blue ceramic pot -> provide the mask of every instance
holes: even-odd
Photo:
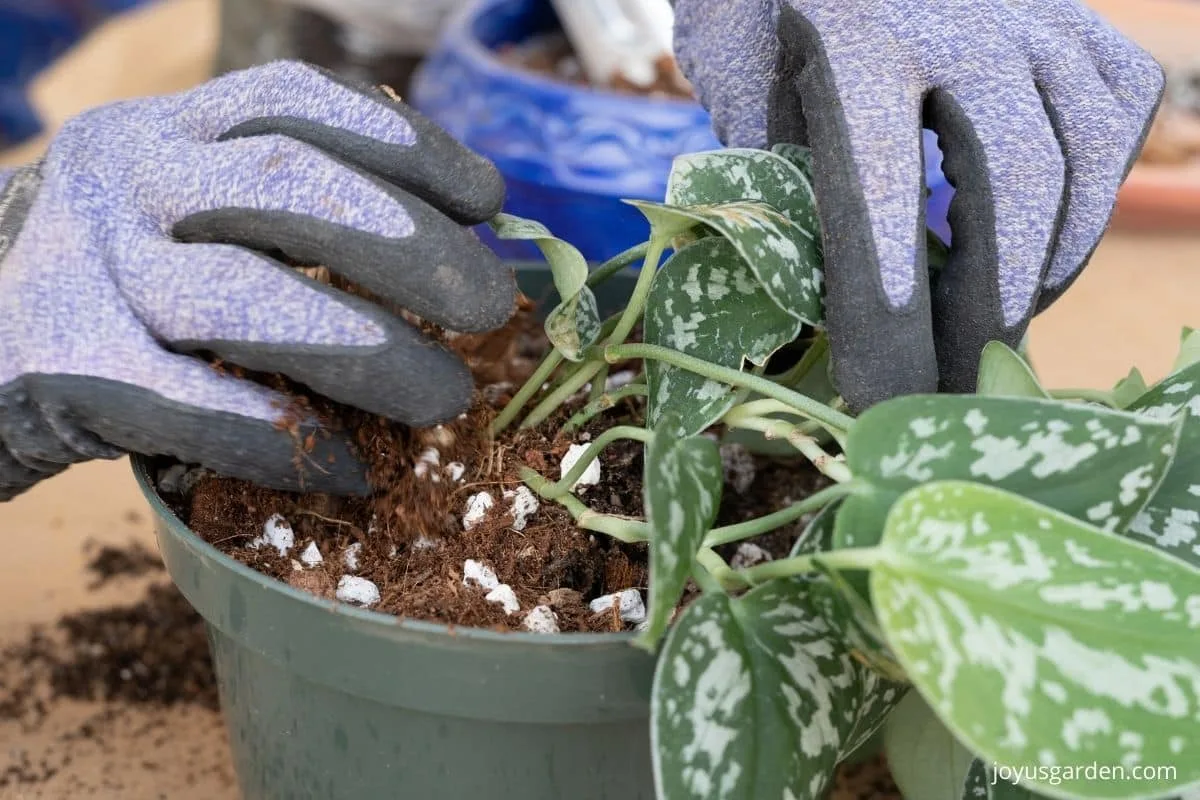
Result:
[[[415,106],[473,150],[493,160],[508,181],[507,212],[541,221],[556,235],[576,245],[590,261],[602,261],[646,239],[649,227],[639,212],[620,201],[624,198],[662,200],[673,159],[681,154],[719,148],[707,112],[696,102],[644,98],[567,84],[501,62],[496,50],[560,28],[548,0],[478,0],[454,19],[414,82],[412,99]],[[931,136],[925,139],[932,194],[928,219],[944,235],[948,187],[937,168],[941,157]],[[518,261],[538,257],[535,247],[525,242],[499,242],[484,231],[480,232],[500,256]]]
[[[148,0],[0,0],[0,147],[17,144],[41,132],[41,123],[30,104],[26,93],[27,85],[37,73],[73,45],[95,26],[111,15],[140,5]]]

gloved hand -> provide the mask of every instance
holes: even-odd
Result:
[[[1148,54],[1121,36],[1079,0],[677,0],[676,45],[681,66],[712,113],[721,139],[730,146],[764,147],[781,141],[812,147],[815,186],[824,226],[828,322],[837,385],[851,406],[859,409],[897,394],[935,391],[974,392],[981,349],[991,339],[1017,346],[1032,316],[1062,294],[1089,259],[1111,216],[1117,192],[1141,147],[1165,86],[1162,70]],[[946,175],[959,191],[949,213],[954,242],[950,262],[931,288],[926,267],[921,123],[938,132]]]
[[[300,263],[324,265],[374,294],[455,331],[483,331],[503,325],[515,308],[515,278],[463,224],[482,222],[500,211],[503,183],[494,167],[379,90],[358,90],[301,63],[282,62],[228,76],[178,96],[120,103],[90,111],[66,124],[42,162],[23,168],[0,187],[0,499],[7,499],[74,462],[132,452],[169,455],[276,488],[358,493],[366,490],[364,468],[352,457],[345,434],[312,436],[318,422],[275,392],[216,370],[191,354],[210,353],[249,370],[282,373],[332,399],[417,426],[451,418],[467,407],[474,386],[461,361],[384,308],[313,281],[275,260],[281,253]]]

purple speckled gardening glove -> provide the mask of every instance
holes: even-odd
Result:
[[[721,139],[731,146],[762,147],[782,141],[810,145],[814,158],[814,181],[824,225],[828,322],[839,389],[855,409],[904,392],[974,391],[981,348],[991,339],[1017,346],[1033,314],[1045,308],[1065,290],[1089,259],[1111,216],[1117,191],[1137,156],[1161,97],[1164,80],[1159,64],[1076,0],[676,0],[676,46],[682,67],[711,111]],[[937,131],[946,159],[943,170],[959,192],[949,214],[954,237],[951,261],[931,288],[926,267],[921,124]]]
[[[315,422],[294,418],[281,395],[222,373],[190,354],[209,353],[251,370],[285,374],[332,399],[417,426],[453,417],[468,405],[473,385],[464,364],[384,308],[308,279],[273,258],[282,254],[299,263],[324,265],[387,300],[455,331],[483,331],[503,325],[515,308],[515,279],[466,227],[500,211],[504,188],[495,168],[380,91],[355,88],[301,63],[282,62],[227,76],[181,95],[120,103],[90,111],[65,125],[41,162],[0,177],[0,500],[9,498],[71,463],[129,452],[164,454],[276,488],[358,493],[366,490],[364,471],[340,436],[316,435],[311,453],[302,447]]]

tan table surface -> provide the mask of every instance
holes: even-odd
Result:
[[[1161,376],[1173,359],[1181,326],[1200,326],[1200,234],[1142,234],[1114,230],[1105,240],[1086,274],[1066,298],[1034,324],[1033,355],[1040,372],[1052,386],[1108,387],[1136,363],[1151,380]],[[66,611],[120,600],[127,587],[90,594],[83,589],[83,543],[90,538],[121,545],[133,538],[154,545],[147,515],[130,515],[144,507],[124,461],[83,465],[0,508],[0,529],[9,545],[0,561],[0,647],[21,637],[31,624],[50,622]],[[34,91],[35,102],[53,127],[84,108],[112,99],[179,90],[204,80],[215,39],[214,0],[166,0],[101,30],[46,74]],[[0,800],[79,797],[79,785],[96,787],[95,797],[225,800],[233,796],[222,729],[217,715],[190,710],[134,715],[167,726],[172,735],[157,744],[130,733],[127,746],[82,753],[58,775],[37,787],[0,790]],[[7,753],[20,749],[35,755],[51,745],[54,737],[96,709],[72,706],[58,710],[44,732],[28,737],[0,719],[0,772]],[[185,764],[170,782],[161,771],[139,777],[142,761]],[[45,146],[41,141],[14,153],[0,154],[0,163],[20,163]],[[1134,36],[1153,38],[1148,21],[1147,1],[1134,21]],[[104,788],[104,775],[118,772],[125,787],[119,792]],[[1124,0],[1096,1],[1100,7],[1128,7]]]

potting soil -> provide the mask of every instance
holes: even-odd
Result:
[[[261,572],[326,599],[366,599],[373,610],[419,620],[508,631],[521,630],[530,611],[540,606],[551,609],[559,632],[633,630],[640,614],[612,603],[602,612],[603,598],[627,590],[645,591],[649,556],[645,545],[631,545],[580,530],[568,512],[556,502],[536,501],[519,479],[526,466],[554,480],[560,477],[563,457],[616,424],[642,424],[644,400],[626,399],[570,436],[559,433],[564,420],[587,401],[583,392],[547,422],[533,430],[510,429],[493,440],[490,423],[534,369],[548,345],[527,301],[514,321],[500,333],[442,338],[469,363],[480,387],[472,409],[445,425],[419,431],[315,398],[304,398],[304,406],[323,414],[331,426],[352,430],[376,493],[367,499],[272,491],[241,481],[209,474],[198,479],[189,497],[166,496],[193,530],[227,554]],[[770,460],[727,447],[727,485],[718,523],[738,523],[796,502],[822,486],[824,479],[803,460]],[[599,482],[578,490],[579,499],[598,512],[634,517],[642,515],[642,445],[627,441],[608,448],[602,456]],[[805,526],[803,520],[764,538],[738,557],[753,559],[784,556]],[[283,548],[264,539],[264,524],[279,515],[290,530],[290,543]],[[485,586],[464,578],[468,560],[485,565],[496,578]],[[739,548],[730,545],[722,554],[734,559]],[[366,579],[379,591],[377,601],[369,587],[357,579]],[[498,583],[510,588],[490,597]]]

